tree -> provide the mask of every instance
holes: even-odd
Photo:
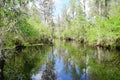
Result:
[[[53,13],[54,7],[54,1],[52,0],[36,0],[39,4],[39,10],[40,10],[42,15],[43,15],[45,22],[49,24],[50,23],[52,22]]]
[[[22,19],[21,18],[25,19],[28,15],[28,10],[27,6],[29,6],[27,4],[31,1],[33,0],[24,0],[26,1],[20,0],[1,0],[0,3],[0,32],[1,30],[0,35],[2,37],[0,37],[2,40],[3,42],[3,37],[5,40],[4,36],[5,38],[8,33],[13,33],[14,34],[18,33],[18,30],[16,26],[14,25],[18,22],[20,22],[18,21]],[[8,36],[7,37],[8,39]]]

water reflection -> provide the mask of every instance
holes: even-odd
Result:
[[[1,72],[4,73],[4,80],[46,80],[118,80],[120,79],[119,75],[120,77],[120,57],[119,52],[115,51],[111,51],[103,50],[100,48],[99,47],[95,49],[87,47],[83,45],[79,45],[75,43],[64,43],[60,42],[62,43],[51,47],[49,46],[45,46],[27,47],[27,48],[22,50],[18,53],[16,55],[15,50],[7,50],[5,51],[7,54],[5,62],[4,69],[1,66],[2,63],[0,64]]]
[[[31,80],[31,74],[37,70],[43,63],[47,53],[48,53],[49,49],[50,48],[46,46],[45,45],[45,50],[43,49],[44,47],[38,46],[34,47],[27,47],[26,49],[20,50],[22,51],[16,51],[16,49],[7,50],[5,51],[6,53],[6,58],[4,67],[4,71],[1,72],[4,73],[4,78],[1,78],[0,80]],[[2,65],[1,63],[0,66]],[[15,53],[17,52],[17,54]]]
[[[4,71],[3,73],[5,62],[5,54],[3,50],[1,50],[0,53],[0,80],[4,80]]]
[[[83,46],[85,47],[80,47],[73,43],[66,43],[64,44],[57,45],[49,51],[49,54],[47,55],[45,63],[42,66],[39,70],[38,73],[32,75],[32,80],[114,80],[112,79],[117,80],[117,79],[119,80],[120,72],[119,73],[119,68],[115,67],[112,66],[116,64],[111,64],[112,56],[116,56],[113,51],[109,52],[110,51],[103,50],[100,48],[99,47],[95,49],[90,48]],[[38,78],[38,74],[42,76]],[[114,52],[117,53],[119,52]],[[115,76],[110,76],[113,75]],[[107,61],[107,65],[106,63]]]

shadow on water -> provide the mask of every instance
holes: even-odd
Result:
[[[0,80],[4,80],[4,72],[2,71],[4,71],[5,59],[5,55],[3,50],[1,50],[0,53],[1,54],[0,57]]]
[[[6,80],[10,79],[8,80],[119,80],[120,78],[120,56],[119,52],[115,51],[109,51],[100,49],[102,48],[97,47],[96,49],[90,48],[84,45],[79,45],[76,43],[72,43],[74,42],[69,43],[60,42],[55,45],[56,46],[49,47],[51,46],[38,46],[26,47],[26,48],[19,51],[18,50],[16,55],[16,49],[12,50],[7,50],[5,51],[6,55],[6,58],[0,59],[0,65],[1,71],[0,76],[2,79]],[[3,75],[4,72],[4,77]]]

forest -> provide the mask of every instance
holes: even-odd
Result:
[[[33,67],[37,67],[33,69],[37,71],[39,65],[43,65],[43,63],[49,67],[46,66],[46,69],[48,68],[51,72],[52,67],[55,65],[56,59],[54,62],[54,56],[50,58],[51,62],[50,63],[48,59],[46,63],[43,62],[47,60],[44,58],[49,58],[53,54],[56,49],[58,50],[58,56],[60,56],[66,59],[62,60],[64,61],[70,58],[67,57],[74,57],[69,59],[75,61],[74,66],[79,63],[81,64],[76,67],[78,67],[83,71],[82,67],[86,66],[88,65],[83,64],[82,66],[82,60],[85,61],[82,56],[85,56],[88,60],[87,53],[90,58],[91,63],[90,66],[95,67],[96,71],[102,69],[105,64],[108,66],[103,70],[102,71],[104,72],[95,72],[93,67],[93,73],[91,68],[91,73],[87,73],[85,67],[85,73],[91,77],[85,79],[76,77],[73,79],[73,77],[68,79],[67,77],[63,78],[61,77],[56,79],[54,75],[56,73],[51,73],[50,77],[47,77],[48,73],[47,70],[45,76],[40,79],[31,79],[33,80],[79,80],[77,79],[84,80],[119,80],[120,78],[120,72],[116,73],[116,71],[119,71],[120,61],[120,53],[119,55],[120,47],[120,0],[65,0],[69,2],[68,3],[64,3],[61,10],[59,14],[56,14],[59,8],[55,6],[57,1],[66,2],[63,0],[0,0],[0,80],[8,80],[9,68],[10,67],[6,67],[10,65],[12,66],[14,65],[14,71],[11,67],[10,70],[13,70],[13,73],[18,74],[19,72],[19,76],[20,76],[19,67],[22,66],[21,70],[22,68],[23,70],[24,63],[23,65],[24,60],[23,59],[28,62],[31,61],[31,65],[27,63],[26,67],[27,66],[32,66],[28,69],[32,69]],[[29,75],[27,75],[31,72],[28,70],[29,72],[25,75],[19,78],[18,77],[14,77],[14,75],[10,75],[10,80],[31,80]],[[89,52],[90,52],[92,56],[92,50],[93,50],[93,53],[97,52],[98,58],[97,56],[98,62],[94,62],[93,56],[92,58],[91,59]],[[105,53],[104,56],[108,53],[110,53],[114,53],[110,55],[112,55],[112,60],[106,57],[101,58],[99,53]],[[107,74],[106,70],[112,74],[107,76],[102,78],[103,74]],[[118,66],[114,66],[111,72],[108,69],[115,64]],[[64,63],[67,64],[73,67],[72,62]],[[13,59],[12,58],[12,54],[16,61],[12,60],[11,62],[7,60]],[[99,76],[100,79],[96,79],[98,78],[92,75],[94,74],[98,76]],[[64,49],[65,49],[71,54],[67,55],[67,54]],[[18,68],[18,73],[16,70],[16,73],[14,72],[16,68]],[[52,54],[48,55],[49,50]],[[81,62],[76,62],[78,61],[80,57]],[[80,50],[76,50],[81,46]],[[40,52],[41,53],[40,55],[36,54]],[[71,74],[70,70],[67,71]],[[29,52],[29,46],[30,48],[31,49]],[[92,49],[90,48],[95,48],[95,50]],[[115,56],[113,56],[113,55],[115,52]],[[110,61],[112,63],[107,63]],[[5,63],[9,63],[7,64],[5,66]],[[99,50],[103,50],[103,52],[101,51]],[[16,64],[15,66],[14,64],[15,62]],[[25,74],[23,73],[21,72],[21,74]],[[32,51],[33,48],[34,51]],[[34,64],[32,62],[33,60]],[[101,64],[99,62],[100,60]],[[35,50],[35,55],[34,53]],[[29,53],[31,52],[32,54]],[[17,55],[20,54],[19,56]],[[66,55],[65,57],[63,56]],[[76,56],[76,61],[75,59]],[[35,72],[34,70],[33,73]]]
[[[5,46],[3,47],[9,46],[13,46],[16,42],[19,43],[19,41],[25,45],[43,43],[47,43],[47,44],[54,39],[67,40],[72,40],[92,46],[99,46],[109,48],[113,47],[120,48],[120,12],[120,1],[118,0],[94,0],[90,1],[84,0],[71,0],[69,1],[69,5],[64,5],[64,7],[62,10],[61,15],[57,15],[54,19],[54,14],[55,10],[54,1],[50,0],[25,0],[27,1],[19,0],[3,0],[1,1],[0,2],[0,39],[1,45]]]

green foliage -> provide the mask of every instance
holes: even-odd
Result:
[[[73,5],[74,5],[76,14],[75,16],[76,18],[71,19],[68,21],[70,22],[66,21],[65,25],[67,25],[67,29],[64,29],[61,34],[62,37],[70,37],[75,39],[76,40],[81,40],[79,41],[84,40],[86,42],[88,43],[86,44],[93,45],[100,45],[105,46],[109,45],[114,46],[116,45],[116,41],[119,37],[120,39],[120,15],[119,11],[120,11],[119,5],[120,3],[117,3],[113,1],[114,3],[111,5],[111,9],[107,11],[109,11],[110,12],[109,14],[109,18],[103,15],[102,16],[103,12],[101,15],[94,15],[94,17],[93,19],[89,13],[90,18],[91,19],[87,20],[85,15],[86,15],[80,6],[79,7],[74,4],[71,5],[69,6],[73,8]],[[71,0],[71,4],[72,2],[74,0]],[[92,10],[95,14],[97,14],[93,11],[95,10]],[[103,0],[102,5],[104,2]],[[107,13],[109,12],[105,12]],[[118,43],[117,45],[119,45]]]
[[[31,15],[33,16],[28,20],[29,25],[30,24],[35,31],[36,29],[36,33],[37,33],[39,37],[44,38],[49,38],[50,36],[50,32],[48,28],[45,24],[41,23],[39,16],[35,15]]]
[[[33,28],[33,26],[28,23],[26,19],[22,19],[18,21],[15,26],[19,28],[17,29],[22,32],[20,33],[22,34],[29,37],[30,36],[36,36],[37,34],[37,33]]]
[[[98,40],[98,39],[103,42],[104,40],[106,43],[104,45],[108,44],[111,45],[116,42],[115,41],[115,40],[120,37],[119,35],[120,33],[119,18],[120,20],[119,16],[117,17],[108,19],[102,18],[97,18],[97,22],[93,25],[92,24],[90,28],[89,26],[86,30],[87,30],[87,34],[86,32],[88,42],[92,44]]]
[[[46,26],[46,25],[41,22],[43,21],[40,21],[40,17],[35,13],[29,13],[28,9],[27,6],[28,8],[28,3],[34,0],[18,0],[14,1],[8,0],[3,0],[1,1],[0,2],[0,31],[1,29],[0,35],[3,34],[5,34],[1,36],[4,36],[5,39],[4,40],[5,43],[4,44],[9,46],[13,45],[12,40],[17,36],[22,37],[22,40],[26,42],[27,43],[31,42],[36,43],[40,43],[43,42],[39,40],[48,39],[50,36],[50,32]]]

